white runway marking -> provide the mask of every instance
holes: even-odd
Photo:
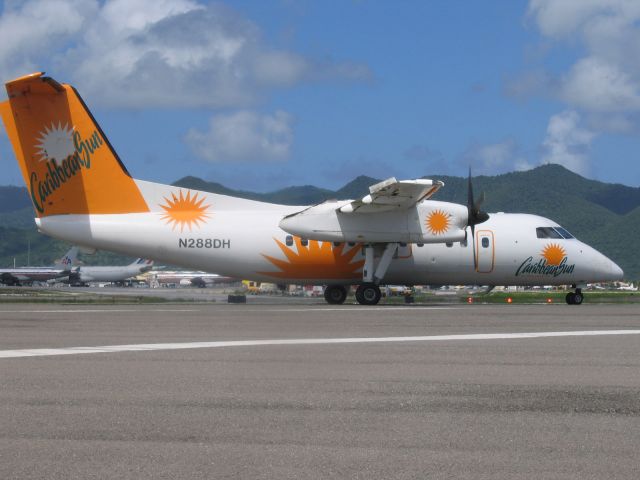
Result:
[[[0,350],[0,358],[11,358],[99,353],[134,352],[139,351],[170,350],[233,347],[267,346],[272,345],[308,345],[386,343],[444,341],[516,339],[556,337],[598,336],[619,335],[640,335],[640,330],[597,330],[593,331],[528,332],[522,333],[468,334],[402,337],[340,338],[298,339],[284,339],[200,342],[117,345],[107,346],[83,347],[48,348],[12,350]]]
[[[129,313],[140,312],[140,309],[110,309],[107,308],[103,309],[72,309],[40,310],[24,309],[26,310],[0,310],[0,314],[5,313]],[[186,312],[198,312],[198,309],[144,309],[144,312],[159,312],[163,313],[170,312],[175,312],[179,313]]]

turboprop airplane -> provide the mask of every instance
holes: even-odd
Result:
[[[69,283],[73,286],[80,286],[85,285],[91,282],[122,282],[125,280],[151,270],[154,261],[141,258],[137,258],[133,263],[123,266],[80,266],[73,268],[69,274]]]
[[[287,206],[259,202],[133,179],[73,86],[59,83],[40,71],[6,83],[9,100],[0,104],[0,111],[33,203],[40,232],[90,248],[103,249],[237,278],[276,283],[324,284],[327,303],[344,303],[349,285],[358,284],[355,297],[360,304],[372,305],[380,301],[380,284],[572,285],[575,291],[567,294],[567,304],[582,304],[582,287],[585,283],[619,280],[624,273],[614,262],[574,237],[552,220],[534,215],[482,212],[479,201],[474,201],[470,175],[467,205],[436,201],[431,198],[444,183],[425,179],[399,181],[392,178],[370,187],[370,193],[359,199],[344,201],[330,200],[315,206]]]
[[[21,267],[5,269],[0,269],[0,282],[7,285],[18,286],[27,284],[30,285],[35,281],[44,282],[56,279],[62,279],[69,276],[72,266],[76,259],[78,252],[78,247],[72,247],[63,257],[52,266],[32,267]]]

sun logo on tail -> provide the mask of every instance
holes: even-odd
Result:
[[[433,210],[428,216],[426,220],[426,226],[432,235],[437,235],[445,233],[449,229],[450,221],[450,215],[441,210]]]
[[[173,230],[179,227],[182,233],[187,226],[191,232],[193,226],[199,227],[201,223],[205,223],[210,216],[206,210],[212,205],[202,205],[206,198],[197,199],[199,194],[195,193],[192,198],[190,190],[185,197],[180,189],[179,196],[171,193],[172,199],[164,197],[166,203],[160,206],[165,212],[161,217],[167,224],[171,225]]]
[[[75,151],[73,140],[74,127],[70,127],[66,122],[63,126],[59,121],[57,126],[52,122],[50,127],[46,127],[40,133],[36,147],[36,152],[40,157],[40,161],[45,161],[54,159],[60,162],[74,153]]]
[[[364,264],[364,260],[353,261],[354,257],[362,250],[359,246],[355,246],[345,251],[345,244],[341,243],[336,246],[331,242],[322,242],[310,239],[305,247],[301,238],[295,237],[296,250],[285,245],[276,239],[277,244],[287,259],[280,259],[263,254],[265,258],[281,271],[274,272],[258,272],[272,277],[298,279],[304,278],[327,279],[353,279],[361,277],[360,271]]]
[[[549,265],[556,266],[560,265],[562,261],[565,257],[566,253],[565,249],[556,243],[551,243],[546,245],[541,253],[541,256],[544,257]]]

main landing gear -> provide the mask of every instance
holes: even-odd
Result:
[[[568,292],[565,298],[567,304],[572,305],[578,305],[582,304],[584,297],[581,291],[581,288],[576,288],[576,292]]]
[[[382,295],[379,286],[378,286],[384,277],[391,262],[398,249],[398,243],[388,243],[384,244],[367,244],[363,246],[365,259],[365,263],[363,267],[363,282],[358,287],[355,294],[357,302],[362,305],[375,305],[379,302]],[[347,295],[347,289],[341,285],[328,285],[325,289],[324,296],[327,303],[332,304],[341,304],[345,302]]]
[[[378,303],[381,297],[381,292],[379,287],[372,283],[366,283],[358,286],[355,295],[357,302],[363,305],[374,305]],[[345,302],[347,295],[347,288],[341,285],[330,285],[325,288],[324,297],[328,304],[337,305],[342,304]]]
[[[342,304],[345,302],[347,295],[347,290],[344,286],[340,285],[329,285],[325,288],[324,295],[325,299],[328,304]]]
[[[368,244],[364,246],[365,259],[365,263],[363,267],[363,283],[359,285],[356,291],[356,299],[360,305],[375,305],[380,301],[381,293],[379,285],[384,277],[391,262],[398,249],[399,243],[387,243],[378,245]],[[376,254],[379,260],[376,263]],[[376,253],[376,246],[378,250]]]
[[[363,267],[363,281],[357,288],[355,296],[358,303],[362,305],[375,305],[379,302],[382,295],[379,286],[398,248],[398,243],[388,243],[386,244],[367,244],[363,246],[365,259],[365,263]],[[325,288],[324,297],[327,303],[332,304],[341,304],[345,302],[347,295],[347,289],[341,285],[329,285]]]
[[[376,305],[379,301],[381,297],[381,293],[380,289],[376,284],[370,283],[364,283],[359,285],[355,294],[357,302],[363,305]]]

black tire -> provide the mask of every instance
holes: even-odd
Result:
[[[358,302],[363,305],[376,305],[379,301],[381,297],[381,292],[378,286],[374,284],[361,284],[356,291],[356,298]]]
[[[575,294],[572,292],[568,292],[565,298],[567,304],[571,305],[575,304]]]
[[[584,297],[582,293],[577,292],[573,294],[573,303],[574,305],[578,305],[582,304]]]
[[[341,285],[330,285],[325,288],[324,297],[327,303],[332,305],[341,304],[345,302],[347,295],[347,291],[345,287]]]

